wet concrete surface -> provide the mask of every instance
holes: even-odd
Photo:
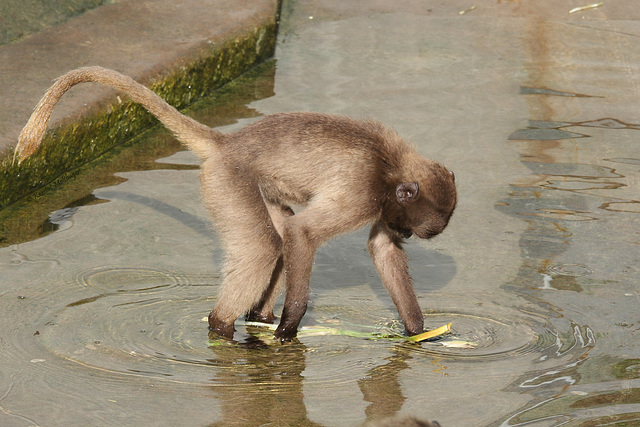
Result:
[[[106,2],[113,3],[118,0],[63,0],[26,2],[19,0],[4,0],[0,5],[0,45],[13,42],[51,26],[64,22],[70,18],[81,14],[91,9],[98,7]]]
[[[446,232],[429,242],[412,239],[407,243],[416,290],[430,328],[452,321],[453,333],[439,341],[417,345],[344,336],[304,336],[293,345],[259,344],[252,336],[260,331],[238,322],[238,345],[209,345],[204,319],[218,294],[221,253],[198,195],[198,171],[173,169],[118,173],[126,182],[93,191],[104,203],[53,213],[61,229],[40,239],[0,249],[2,320],[0,328],[0,425],[94,425],[264,425],[353,425],[401,412],[439,421],[443,426],[541,426],[634,425],[640,418],[640,342],[638,270],[640,254],[640,194],[638,37],[640,32],[632,2],[620,1],[573,14],[568,11],[584,3],[519,0],[477,5],[459,1],[430,2],[427,8],[412,2],[285,2],[273,86],[243,109],[203,107],[189,113],[206,123],[233,110],[238,123],[223,127],[224,132],[242,127],[260,115],[283,111],[308,110],[376,118],[395,128],[427,156],[443,162],[456,172],[460,203]],[[397,314],[367,255],[365,230],[332,241],[317,254],[312,280],[312,303],[303,323],[369,332],[401,329]],[[195,157],[181,152],[159,162],[193,165]]]

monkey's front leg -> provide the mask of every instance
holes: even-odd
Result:
[[[289,227],[284,231],[284,251],[283,249],[286,282],[285,283],[286,289],[284,306],[280,322],[275,332],[275,337],[282,342],[289,341],[296,336],[299,324],[306,311],[309,298],[310,279],[313,261],[315,254],[316,248],[309,238],[309,234],[301,228]]]
[[[409,335],[415,335],[423,332],[424,324],[424,318],[416,297],[411,278],[408,271],[407,258],[405,251],[401,247],[402,240],[381,223],[376,222],[371,229],[368,245],[369,252],[384,285],[390,294]]]

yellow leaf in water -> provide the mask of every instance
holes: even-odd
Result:
[[[407,339],[408,341],[415,342],[420,342],[432,338],[436,337],[450,331],[451,327],[451,323],[450,323],[433,330],[409,337]]]

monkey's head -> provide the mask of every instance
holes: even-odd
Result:
[[[404,238],[409,238],[414,234],[420,238],[429,239],[441,233],[447,225],[457,203],[457,194],[454,173],[439,163],[430,163],[428,167],[422,170],[415,180],[398,182],[395,187],[395,194],[391,196],[392,202],[390,207],[386,211],[383,219],[391,229]]]

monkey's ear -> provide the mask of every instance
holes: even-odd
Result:
[[[397,199],[400,204],[408,204],[414,202],[418,198],[419,192],[419,186],[417,182],[403,182],[397,186],[396,191],[396,195]]]

